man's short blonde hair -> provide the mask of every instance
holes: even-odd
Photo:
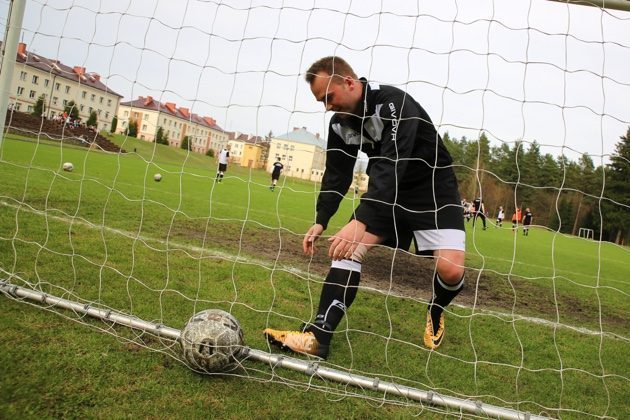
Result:
[[[336,76],[341,78],[346,77],[351,77],[356,80],[357,76],[351,66],[342,58],[335,56],[329,56],[320,59],[313,63],[306,72],[305,79],[311,85],[318,73],[323,72],[334,77]]]

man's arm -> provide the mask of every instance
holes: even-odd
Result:
[[[316,223],[321,225],[325,231],[331,217],[335,214],[338,209],[340,203],[351,185],[354,167],[358,150],[358,146],[347,146],[340,137],[330,127],[327,146],[325,171],[322,179],[322,183],[316,206],[317,215],[316,218]]]

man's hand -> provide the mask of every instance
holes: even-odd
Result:
[[[328,255],[334,260],[349,259],[357,246],[362,240],[366,230],[365,224],[356,220],[352,220],[347,224],[338,232],[329,239],[330,245]]]
[[[320,224],[315,224],[308,230],[304,237],[303,242],[303,250],[305,254],[309,255],[313,255],[315,251],[314,242],[320,237],[324,230],[323,226]]]

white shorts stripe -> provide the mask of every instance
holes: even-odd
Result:
[[[465,251],[465,233],[463,230],[455,229],[435,229],[433,230],[420,230],[414,231],[414,236],[417,243],[418,251],[434,250],[441,249],[449,249]]]
[[[361,272],[361,263],[356,262],[351,260],[343,259],[344,260],[340,260],[332,261],[332,268],[337,268],[346,270],[351,271]]]

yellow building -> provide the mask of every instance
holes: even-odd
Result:
[[[191,151],[204,154],[211,149],[216,153],[228,144],[228,135],[216,122],[213,118],[190,113],[188,108],[177,107],[175,103],[168,102],[162,103],[149,96],[145,97],[140,96],[135,100],[120,103],[118,111],[118,120],[117,133],[124,133],[128,127],[130,121],[136,121],[138,130],[137,137],[146,141],[155,141],[159,127],[163,129],[163,134],[168,140],[169,145],[173,147],[181,147],[183,139],[188,136],[188,146]]]
[[[306,127],[294,127],[291,132],[278,136],[272,137],[269,150],[269,157],[266,166],[267,171],[271,171],[271,167],[278,157],[284,166],[283,175],[320,182],[325,168],[325,143],[318,133],[314,134],[307,131]]]
[[[230,132],[228,135],[228,143],[230,147],[230,161],[243,167],[260,169],[265,168],[266,162],[267,151],[269,148],[269,143],[265,138],[258,136],[252,136],[236,132]]]
[[[98,73],[92,72],[88,73],[85,67],[78,66],[70,67],[55,59],[50,59],[28,51],[25,43],[18,43],[16,62],[9,99],[9,107],[14,110],[29,113],[33,111],[38,98],[44,97],[44,116],[49,119],[61,118],[67,105],[72,101],[78,109],[79,118],[83,124],[87,121],[93,111],[97,114],[97,130],[109,130],[112,119],[116,114],[119,103],[122,96],[112,90],[101,81],[101,77]]]

